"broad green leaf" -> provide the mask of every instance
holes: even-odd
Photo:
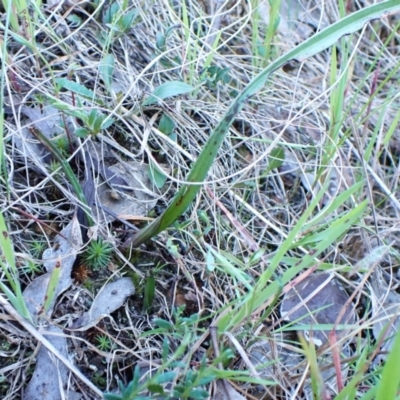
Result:
[[[174,96],[189,93],[195,89],[192,86],[180,81],[171,81],[163,84],[156,88],[150,96],[144,101],[142,105],[145,106],[157,103],[158,100],[162,100]]]
[[[159,384],[168,383],[166,382],[171,382],[176,378],[177,374],[178,373],[174,371],[170,371],[161,374],[155,378],[155,381]]]
[[[174,325],[173,325],[169,322],[165,320],[161,319],[156,319],[152,322],[156,325],[161,328],[171,330],[169,329],[174,329]]]
[[[85,128],[77,128],[74,132],[74,133],[77,137],[84,138],[85,138],[90,135],[90,131]]]
[[[137,9],[133,9],[122,16],[122,18],[121,22],[119,22],[122,31],[124,32],[131,28],[132,27],[134,22],[138,15],[138,11]]]
[[[100,63],[100,67],[99,68],[100,74],[108,90],[111,91],[112,79],[113,74],[114,70],[114,66],[115,60],[113,55],[109,54],[103,58]]]
[[[93,127],[96,119],[98,115],[98,111],[96,109],[92,109],[89,114],[87,118],[87,124],[90,126],[88,127]]]
[[[131,242],[134,247],[138,246],[170,226],[177,218],[183,214],[195,198],[209,170],[215,159],[219,149],[224,140],[230,126],[249,98],[263,87],[272,73],[292,60],[304,60],[334,45],[341,37],[355,32],[362,28],[366,23],[374,19],[381,18],[400,11],[400,0],[391,0],[369,6],[349,15],[314,35],[274,61],[257,75],[236,98],[232,103],[226,114],[216,127],[192,168],[187,178],[188,184],[182,186],[164,213],[153,222],[134,235]],[[146,101],[152,103],[157,100],[151,96]]]
[[[160,120],[158,129],[163,133],[168,136],[169,136],[172,134],[175,127],[175,123],[174,122],[167,114],[163,114]]]
[[[118,13],[120,10],[120,5],[117,3],[119,2],[113,2],[110,7],[106,8],[106,9],[103,15],[103,23],[106,24],[111,24],[115,18],[116,18]]]
[[[272,150],[268,157],[268,171],[271,171],[280,167],[283,163],[285,159],[285,154],[284,149],[280,146],[278,146],[273,149]]]
[[[100,128],[103,130],[108,128],[114,123],[114,119],[109,117],[108,119],[106,116],[106,118],[102,120],[102,123]]]
[[[66,78],[57,78],[56,81],[60,88],[63,88],[71,91],[89,99],[95,99],[95,93],[81,84],[77,83],[78,82],[71,81]]]
[[[160,394],[161,395],[165,394],[165,393],[162,386],[158,384],[152,384],[152,383],[147,385],[147,389],[152,393]]]
[[[189,395],[191,399],[200,400],[209,398],[209,392],[203,389],[194,389],[190,391]]]

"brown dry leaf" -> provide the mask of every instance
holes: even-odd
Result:
[[[99,292],[94,300],[90,310],[82,315],[77,321],[75,321],[71,329],[81,331],[86,330],[95,325],[102,319],[108,316],[122,306],[128,297],[135,293],[135,286],[130,278],[124,277],[126,278],[121,278],[113,282],[106,284]]]
[[[114,216],[123,215],[129,215],[142,216],[147,214],[157,203],[157,198],[159,195],[152,190],[153,186],[147,174],[147,165],[120,159],[118,155],[111,151],[105,143],[101,144],[91,141],[85,145],[85,152],[86,162],[90,162],[94,170],[101,176],[95,184],[96,188],[96,207],[93,207],[93,214],[97,216],[99,220],[114,221]],[[117,158],[118,162],[110,166],[107,163],[107,159],[114,159]],[[111,212],[107,215],[105,211]]]
[[[315,326],[321,324],[327,324],[332,325],[336,323],[350,325],[355,323],[354,310],[350,307],[346,308],[340,321],[337,320],[349,297],[340,284],[334,280],[333,274],[323,273],[318,273],[310,276],[306,278],[299,284],[286,293],[281,305],[281,313],[282,317],[289,321],[297,321],[298,324],[311,326]],[[316,328],[312,330],[311,335],[309,329],[304,331],[305,337],[312,336],[315,345],[320,346],[328,342],[329,331],[323,331]],[[344,332],[337,329],[336,336]]]
[[[110,210],[117,215],[146,215],[157,203],[157,194],[150,189],[152,185],[147,175],[147,166],[145,165],[133,162],[127,162],[125,166],[118,163],[108,168],[113,173],[126,181],[133,192],[129,193],[113,190],[105,184],[100,185],[97,190],[99,202],[104,207]],[[104,211],[99,211],[103,215]]]
[[[59,400],[63,399],[78,400],[83,398],[83,396],[74,392],[65,393],[65,387],[68,381],[68,369],[58,358],[53,355],[43,346],[41,346],[36,359],[36,365],[31,379],[25,390],[24,400]],[[67,346],[67,342],[63,334],[62,330],[55,326],[51,326],[46,330],[57,335],[44,335],[46,338],[57,350],[61,354],[65,357],[68,357]]]
[[[61,264],[61,271],[58,284],[54,296],[53,304],[48,311],[48,315],[51,315],[55,301],[59,295],[70,287],[72,283],[71,272],[77,255],[82,245],[82,239],[80,225],[75,215],[71,221],[55,238],[53,247],[45,250],[42,257],[44,266],[47,271],[47,273],[33,280],[29,286],[24,290],[23,295],[29,311],[35,320],[38,312],[43,304],[51,273],[55,267],[56,263],[60,258]]]

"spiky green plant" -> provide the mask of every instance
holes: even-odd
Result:
[[[88,246],[86,250],[83,255],[83,259],[86,265],[90,268],[96,271],[107,267],[110,262],[112,257],[112,253],[113,249],[109,243],[101,239],[93,240]]]

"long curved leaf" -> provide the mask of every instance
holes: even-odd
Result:
[[[368,22],[374,19],[378,19],[400,11],[400,0],[391,0],[367,7],[352,14],[322,30],[277,59],[257,75],[236,98],[223,118],[216,127],[191,170],[187,179],[188,184],[182,186],[165,212],[149,225],[134,235],[131,242],[134,247],[138,246],[167,228],[180,216],[184,213],[194,199],[212,164],[230,126],[248,99],[264,86],[267,80],[274,71],[280,68],[290,61],[295,60],[301,61],[318,53],[332,46],[344,35],[352,34],[360,29]]]

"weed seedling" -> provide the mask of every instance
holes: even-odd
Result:
[[[107,351],[111,350],[112,346],[112,342],[110,338],[106,335],[102,334],[103,335],[98,335],[96,336],[97,346],[101,351]]]
[[[30,252],[32,257],[36,259],[39,259],[44,251],[47,247],[47,243],[45,241],[41,240],[35,240],[31,243],[30,248]]]
[[[112,248],[109,243],[105,242],[101,239],[91,242],[87,248],[83,256],[83,260],[87,266],[95,271],[97,271],[104,268],[108,265],[111,260],[112,254]]]

